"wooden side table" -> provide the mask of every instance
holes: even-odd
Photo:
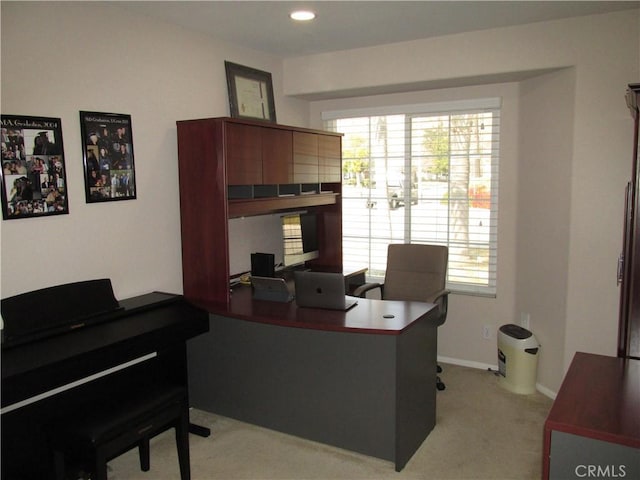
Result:
[[[616,478],[640,478],[640,360],[627,359],[577,352],[545,423],[544,432],[543,467],[543,479]]]

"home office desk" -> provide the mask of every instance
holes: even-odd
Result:
[[[193,301],[210,312],[210,332],[190,341],[188,349],[190,398],[192,406],[213,413],[394,462],[399,472],[419,447],[435,425],[436,396],[437,306],[427,303],[359,299],[358,305],[346,312],[296,307],[295,302],[283,303],[252,300],[250,287],[234,289],[229,307],[210,303]]]

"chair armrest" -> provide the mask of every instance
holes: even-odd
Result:
[[[439,315],[438,326],[443,324],[446,320],[448,309],[448,297],[450,290],[444,289],[434,293],[428,300],[432,303],[437,304],[439,309]]]
[[[451,291],[447,289],[443,289],[439,291],[432,294],[427,300],[428,302],[433,303],[438,303],[439,299],[446,298],[450,292]]]
[[[384,288],[383,284],[377,283],[366,283],[359,286],[352,292],[352,296],[363,298],[366,298],[366,293],[377,288],[380,288],[382,298],[383,288]]]

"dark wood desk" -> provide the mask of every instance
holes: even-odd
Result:
[[[188,347],[191,404],[197,408],[305,438],[392,461],[399,472],[435,426],[437,328],[435,324],[437,313],[434,305],[420,302],[393,302],[360,298],[358,305],[346,312],[296,307],[295,302],[283,303],[252,300],[250,287],[233,290],[229,308],[211,303],[198,303],[210,312],[210,333],[193,340]]]
[[[547,418],[544,429],[543,479],[594,478],[640,478],[640,361],[577,352],[573,360]],[[594,469],[600,475],[594,475],[588,468]]]
[[[90,408],[92,398],[108,395],[116,389],[126,389],[143,382],[165,379],[178,384],[187,384],[186,340],[208,331],[207,313],[189,303],[179,296],[157,292],[120,301],[122,309],[113,320],[26,344],[2,349],[2,479],[36,479],[51,478],[49,470],[49,455],[42,427],[46,423],[77,409]]]

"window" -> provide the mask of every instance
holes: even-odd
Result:
[[[388,243],[423,243],[447,245],[449,250],[448,287],[455,292],[495,296],[496,288],[498,197],[498,160],[500,121],[500,99],[482,99],[480,100],[394,107],[372,110],[329,112],[322,114],[326,129],[343,133],[343,254],[345,271],[368,267],[371,279],[383,280],[386,266],[386,251]]]

